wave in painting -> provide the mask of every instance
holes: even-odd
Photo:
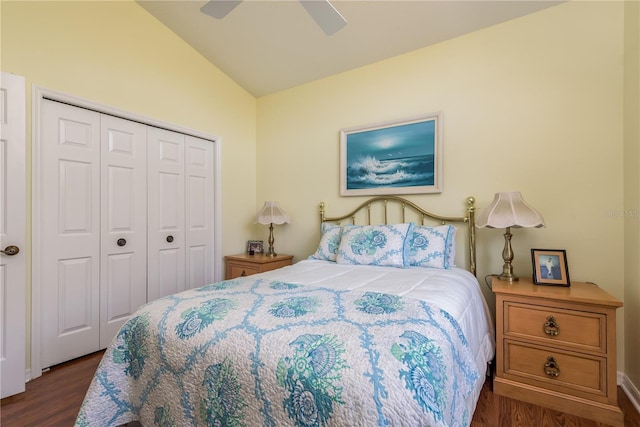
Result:
[[[371,156],[364,156],[353,162],[347,166],[347,189],[364,189],[380,187],[396,187],[427,186],[434,185],[434,155],[425,155],[412,157],[381,160]]]

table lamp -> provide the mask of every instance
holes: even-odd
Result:
[[[276,256],[274,249],[273,224],[278,224],[278,225],[290,222],[290,218],[286,213],[279,205],[278,201],[266,201],[260,211],[257,213],[255,223],[263,224],[264,225],[269,224],[269,228],[270,232],[268,241],[269,247],[268,251],[265,255],[272,257]]]
[[[505,241],[505,245],[502,254],[504,262],[502,274],[498,276],[498,279],[511,282],[520,280],[513,272],[512,262],[514,257],[511,245],[511,228],[539,228],[544,226],[544,219],[534,208],[524,201],[520,192],[502,192],[496,193],[493,202],[476,217],[476,226],[479,228],[507,228],[504,235]]]

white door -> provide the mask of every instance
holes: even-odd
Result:
[[[26,317],[25,281],[26,235],[25,144],[25,81],[23,77],[2,72],[0,86],[0,251],[0,258],[0,399],[5,397],[25,391],[25,352],[26,348],[25,329]],[[16,247],[19,252],[14,254]]]
[[[160,297],[214,281],[218,262],[214,256],[215,197],[216,147],[214,142],[99,113],[99,106],[89,105],[88,109],[50,100],[42,95],[36,116],[40,126],[34,149],[34,229],[33,270],[34,308],[32,315],[32,367],[35,371],[105,348],[111,341],[122,325],[141,304]]]
[[[148,297],[149,301],[184,290],[186,286],[185,271],[185,169],[184,161],[185,145],[185,135],[153,127],[148,127],[148,282]]]
[[[100,344],[101,349],[107,347],[120,328],[140,306],[146,302],[147,268],[146,264],[147,222],[146,199],[147,195],[146,154],[146,126],[136,122],[101,114],[101,227]]]
[[[186,288],[191,289],[214,282],[214,265],[213,252],[214,232],[213,228],[214,208],[214,147],[213,142],[186,135],[185,140],[185,172],[186,198],[185,202],[186,214],[186,261],[187,279]]]
[[[42,130],[41,163],[42,175],[39,179],[42,211],[38,213],[43,223],[41,239],[42,278],[41,291],[42,311],[41,315],[42,323],[41,366],[46,367],[99,350],[100,320],[99,316],[100,264],[100,114],[87,110],[52,101],[46,100],[42,104]]]

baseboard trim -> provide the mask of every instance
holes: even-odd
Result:
[[[619,372],[617,378],[618,383],[629,399],[638,412],[640,413],[640,390],[632,382],[628,376],[624,372]]]

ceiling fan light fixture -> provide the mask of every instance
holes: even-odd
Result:
[[[325,33],[329,37],[346,26],[347,22],[346,20],[334,6],[327,0],[322,1],[314,0],[299,0],[302,5]]]
[[[346,26],[347,21],[333,5],[327,0],[298,0],[308,13],[328,37]],[[243,1],[241,0],[210,0],[205,5],[200,8],[200,12],[217,19],[221,19],[225,17]]]
[[[213,17],[218,19],[222,19],[226,16],[242,2],[242,0],[211,0],[201,7],[201,12],[205,14]]]

